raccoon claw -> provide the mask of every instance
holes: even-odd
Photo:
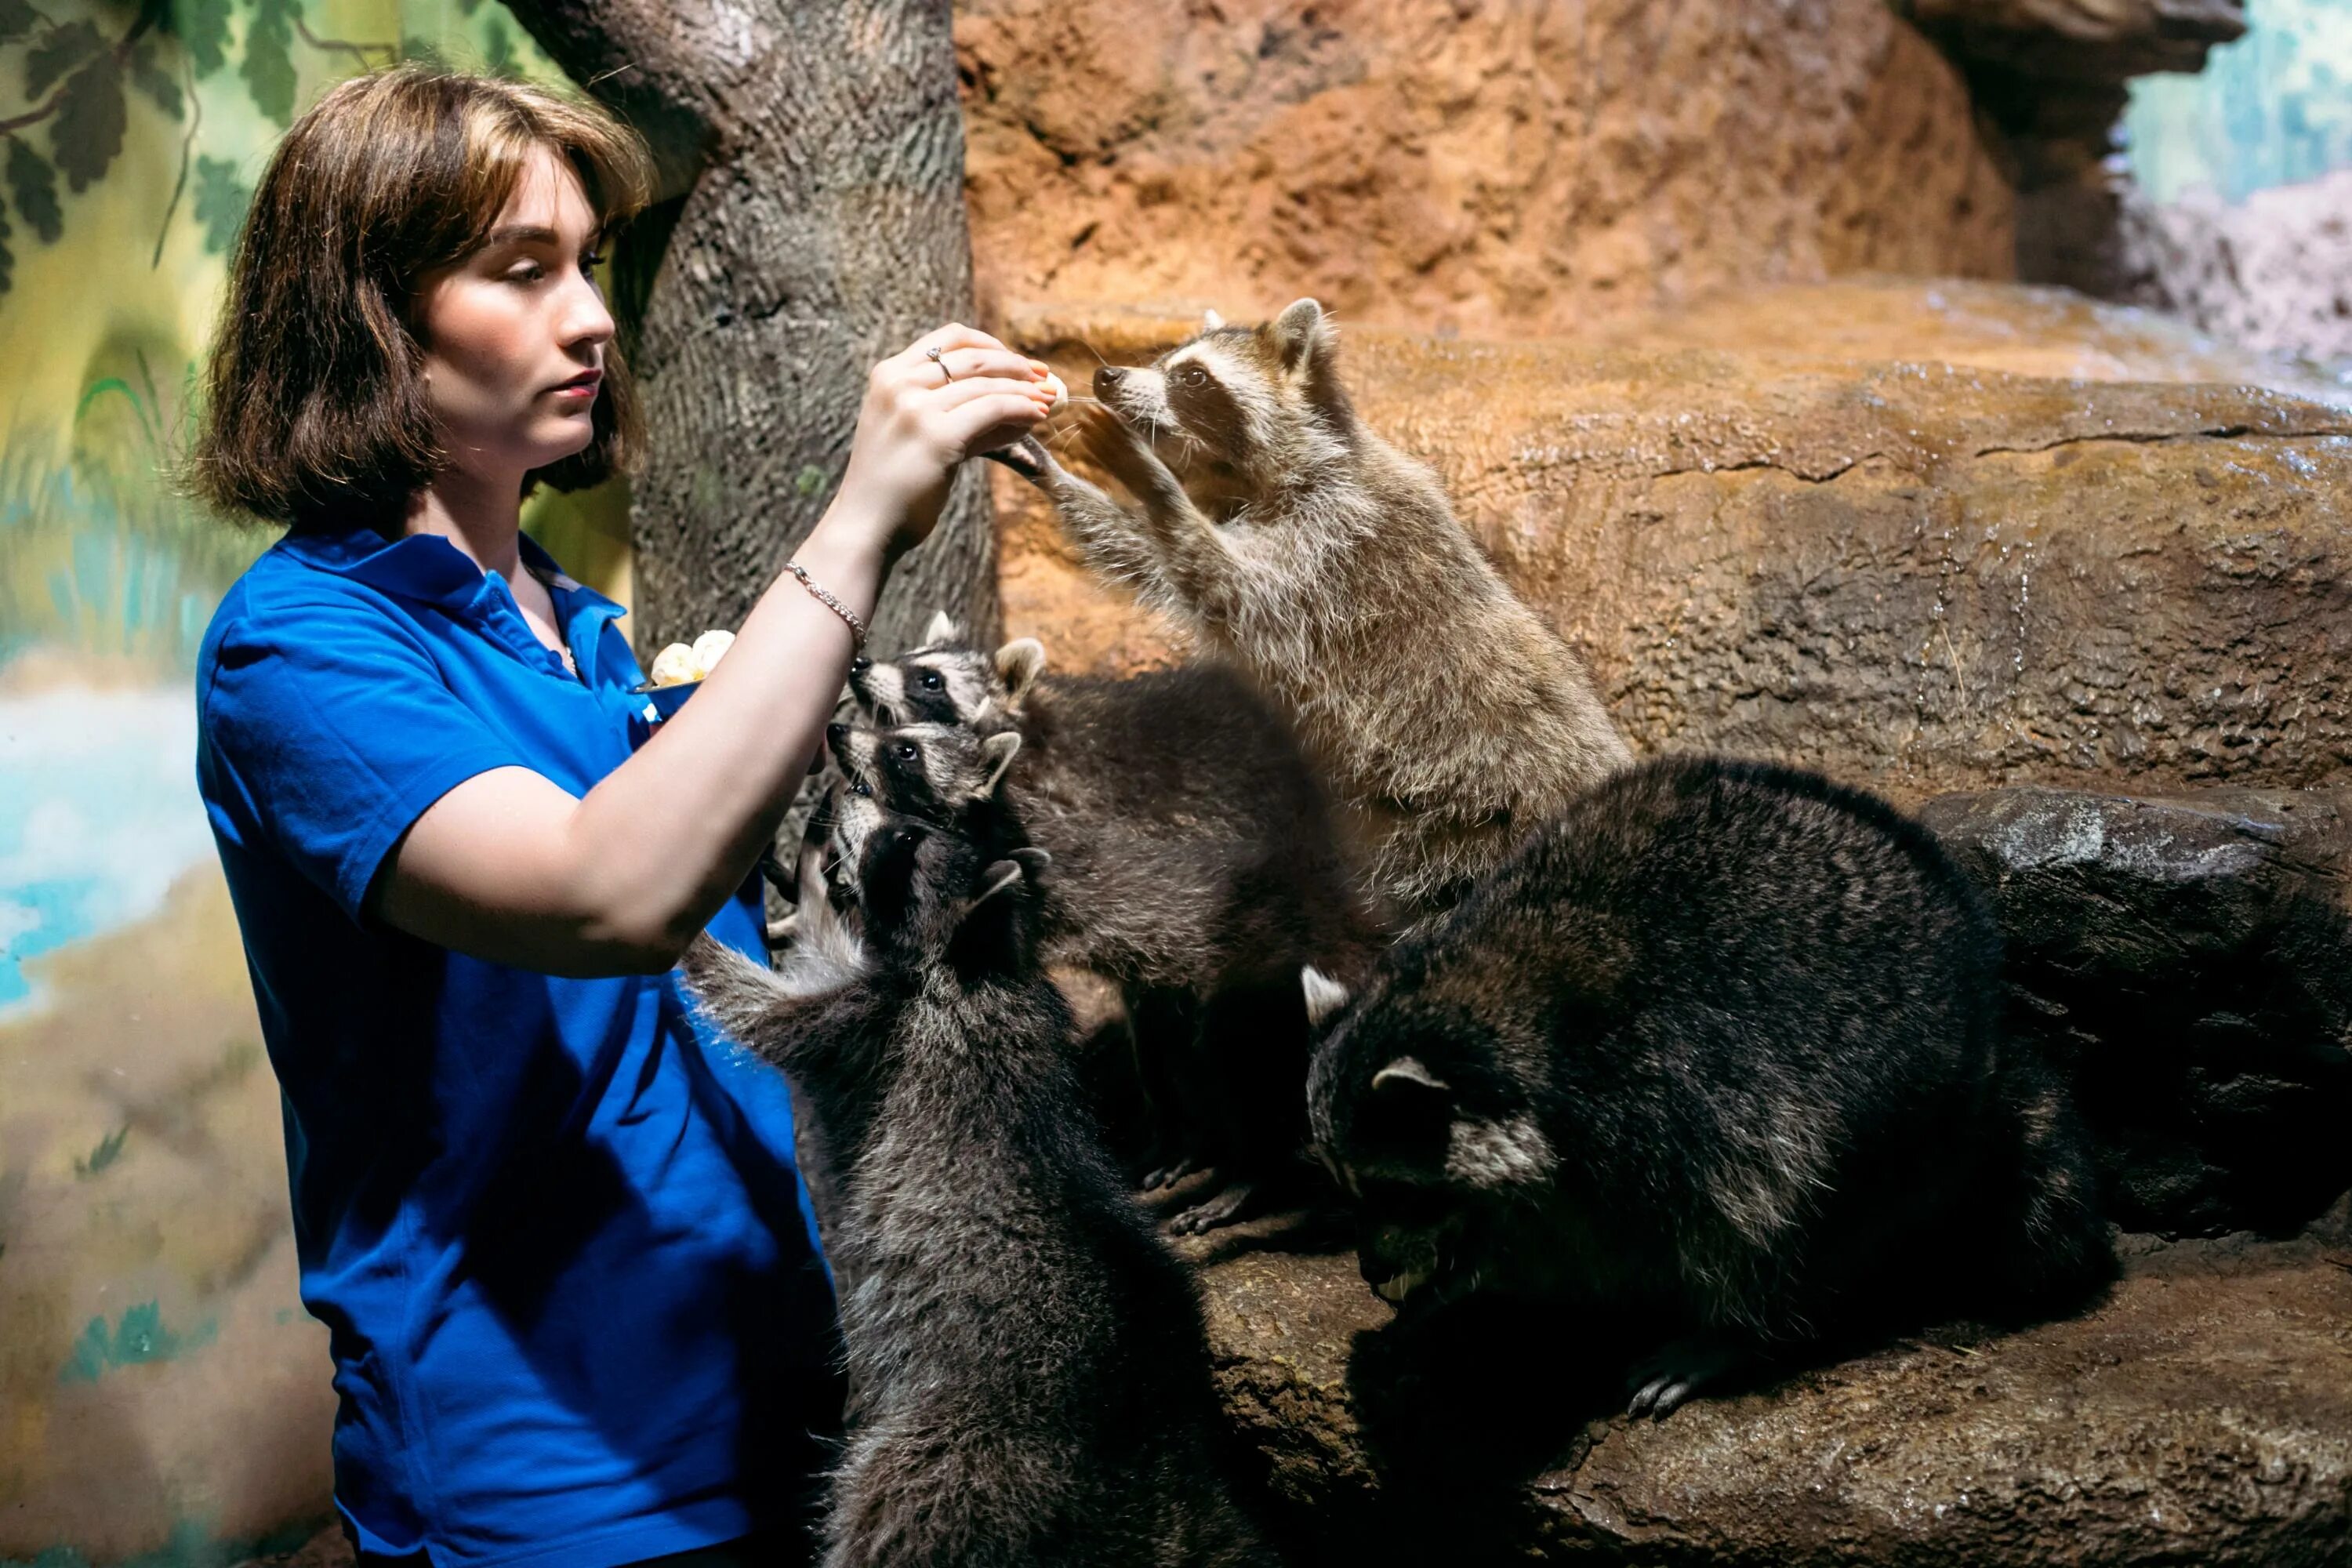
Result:
[[[1252,1183],[1237,1182],[1229,1185],[1213,1196],[1181,1211],[1168,1223],[1167,1228],[1170,1235],[1202,1235],[1246,1217],[1256,1190]]]
[[[1634,1365],[1628,1376],[1628,1415],[1663,1420],[1704,1388],[1715,1384],[1747,1363],[1748,1356],[1735,1348],[1711,1339],[1698,1338],[1673,1342]]]
[[[1042,444],[1033,437],[1025,436],[1008,447],[983,452],[982,456],[1003,465],[1022,477],[1034,482],[1043,482],[1054,467],[1053,459]]]

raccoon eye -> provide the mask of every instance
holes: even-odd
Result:
[[[1178,382],[1184,386],[1197,388],[1206,384],[1209,379],[1208,373],[1199,366],[1184,366],[1176,373]]]
[[[849,785],[849,793],[861,797],[870,797],[872,794],[871,786],[865,781],[861,779],[851,782]]]
[[[895,750],[897,756],[903,761],[916,761],[919,755],[918,746],[911,742],[903,742],[897,743]]]
[[[941,689],[944,684],[942,676],[934,670],[922,674],[920,684],[923,689],[935,691]]]

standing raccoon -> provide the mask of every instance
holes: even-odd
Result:
[[[878,731],[834,726],[827,738],[846,785],[889,809],[954,826],[985,844],[1036,842],[1053,856],[1038,900],[1042,950],[1046,963],[1087,969],[1118,983],[1127,999],[1144,1083],[1160,1120],[1162,1167],[1147,1183],[1171,1184],[1198,1163],[1214,1169],[1213,1190],[1171,1222],[1177,1233],[1197,1233],[1242,1218],[1279,1194],[1304,1146],[1304,1082],[1312,1034],[1295,976],[1306,961],[1369,962],[1379,935],[1357,910],[1318,791],[1276,720],[1221,672],[1176,670],[1128,682],[1078,682],[1021,709],[1022,728],[977,736],[961,725],[922,721]]]
[[[1271,1568],[1274,1560],[1219,1477],[1221,1418],[1192,1281],[1129,1199],[1082,1111],[1067,1059],[1070,1015],[1035,963],[1030,851],[992,862],[965,838],[857,805],[836,826],[863,933],[851,937],[822,909],[785,973],[772,973],[704,938],[688,951],[688,979],[701,1003],[730,1034],[789,1074],[830,1164],[830,1251],[839,1283],[850,1379],[850,1437],[833,1484],[825,1562],[834,1568]]]
[[[1064,470],[1033,440],[996,455],[1043,488],[1089,565],[1186,624],[1209,650],[1239,667],[1292,719],[1364,843],[1371,887],[1413,920],[1442,910],[1579,793],[1631,760],[1573,650],[1508,589],[1453,514],[1435,475],[1363,426],[1337,377],[1335,331],[1314,300],[1302,299],[1262,328],[1213,327],[1144,368],[1097,370],[1086,448],[1141,502],[1139,515]]]
[[[1791,769],[1672,758],[1613,776],[1539,832],[1442,923],[1395,949],[1360,998],[1308,970],[1308,1004],[1327,1030],[1310,1074],[1310,1118],[1318,1149],[1364,1209],[1363,1273],[1392,1302],[1433,1305],[1477,1288],[1549,1299],[1665,1327],[1675,1341],[1633,1376],[1633,1410],[1663,1415],[1712,1379],[1820,1337],[1892,1326],[1896,1314],[1956,1307],[1993,1318],[2052,1308],[2090,1289],[2108,1264],[2086,1156],[2063,1092],[2026,1049],[2002,1036],[1999,933],[1978,894],[1927,832],[1876,799]]]

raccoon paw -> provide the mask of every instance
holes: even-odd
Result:
[[[1043,482],[1055,467],[1050,453],[1033,437],[1025,436],[1011,446],[985,452],[982,456],[1002,464],[1033,483]]]
[[[1233,1182],[1213,1196],[1183,1210],[1168,1222],[1167,1230],[1171,1235],[1202,1235],[1250,1216],[1257,1193],[1255,1185],[1248,1182]]]
[[[1703,1335],[1672,1342],[1633,1365],[1627,1377],[1629,1415],[1662,1420],[1697,1393],[1748,1367],[1753,1359],[1748,1351],[1722,1338]]]

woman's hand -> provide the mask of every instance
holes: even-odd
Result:
[[[871,371],[849,461],[833,510],[857,528],[869,531],[887,560],[922,542],[937,525],[954,470],[966,458],[1014,442],[1042,422],[1054,405],[1045,384],[1045,366],[1013,352],[987,333],[951,323],[925,335],[900,353],[880,363]]]

